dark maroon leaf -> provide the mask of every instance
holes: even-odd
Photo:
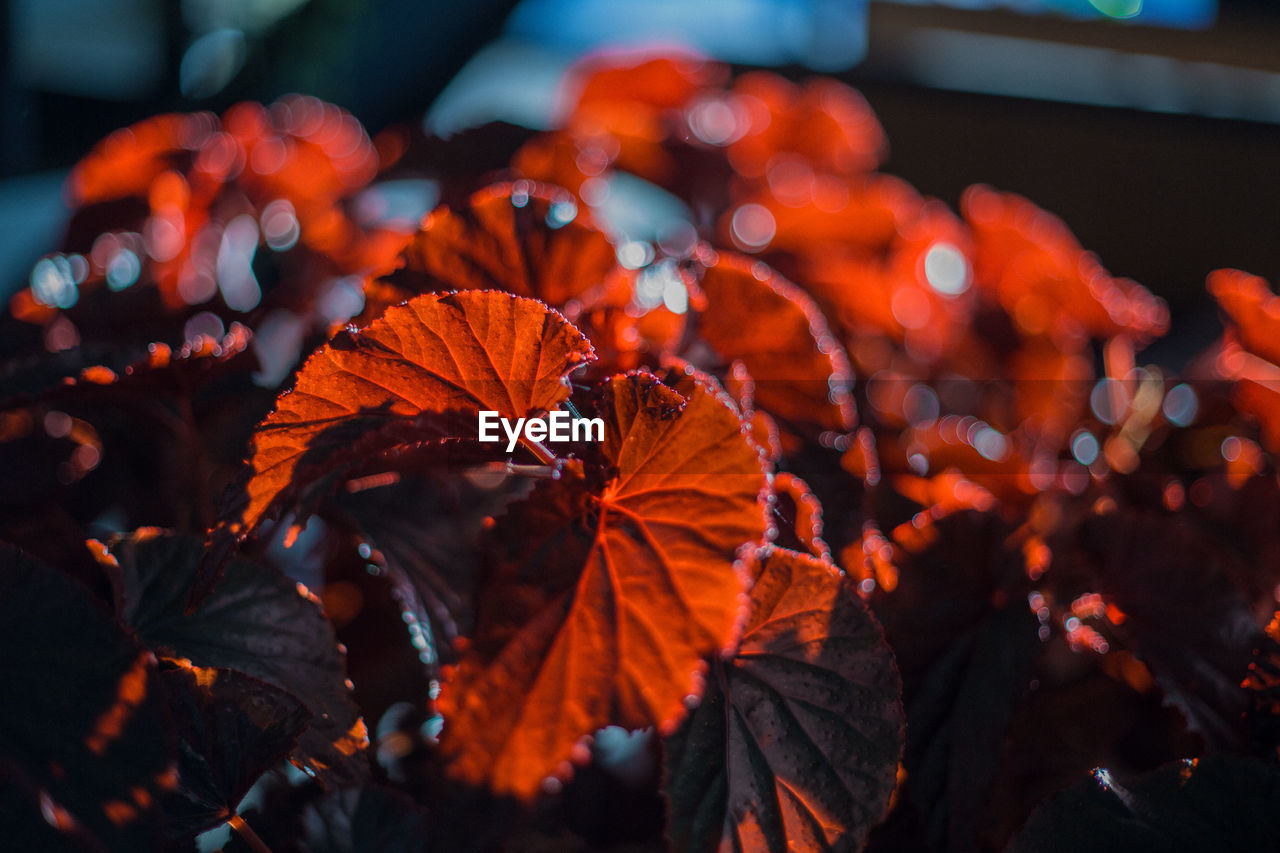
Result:
[[[223,582],[189,616],[183,611],[204,550],[200,539],[144,529],[111,544],[111,554],[118,560],[123,579],[123,617],[145,643],[162,655],[188,659],[197,666],[231,668],[290,692],[310,710],[312,718],[291,758],[326,781],[362,780],[368,773],[366,730],[346,684],[345,661],[330,625],[314,598],[305,588],[269,567],[244,560],[231,561]]]
[[[833,566],[806,555],[777,548],[757,562],[748,620],[738,653],[725,661],[712,660],[703,702],[667,744],[665,788],[669,799],[669,832],[676,849],[692,851],[735,850],[856,850],[869,830],[883,818],[894,786],[903,740],[903,714],[898,673],[877,621]]]
[[[1067,853],[1071,851],[1180,853],[1184,851],[1259,851],[1280,849],[1280,769],[1256,759],[1219,755],[1176,762],[1129,781],[1117,779],[1105,768],[1094,769],[1093,776],[1044,803],[1034,814],[1009,848],[1010,853]]]
[[[265,815],[247,812],[247,822],[273,853],[413,853],[444,849],[434,843],[436,834],[430,825],[428,813],[405,795],[391,789],[374,785],[338,790],[323,796],[309,798],[288,815],[273,812]],[[240,839],[235,836],[225,848],[226,853],[259,853]]]
[[[5,650],[0,668],[0,777],[13,781],[14,791],[5,793],[5,800],[25,800],[47,824],[84,840],[92,836],[114,850],[148,850],[157,847],[161,822],[157,802],[178,780],[172,741],[154,656],[131,639],[109,613],[78,583],[36,562],[10,546],[0,544],[0,642]],[[31,813],[0,811],[0,837],[8,847],[10,829],[20,834],[32,828]]]
[[[172,839],[188,838],[227,820],[260,775],[286,757],[294,747],[311,714],[289,692],[234,670],[195,666],[183,660],[162,662],[161,668],[178,737],[180,784],[161,801],[167,818],[166,829]]]
[[[1188,513],[1172,514],[1137,508],[1116,508],[1113,502],[1107,511],[1092,513],[1077,534],[1098,589],[1125,614],[1124,621],[1113,629],[1120,641],[1142,659],[1172,702],[1182,711],[1192,729],[1199,731],[1211,745],[1223,748],[1243,748],[1246,737],[1242,726],[1249,696],[1239,688],[1247,673],[1253,651],[1263,637],[1243,591],[1234,583],[1230,563],[1237,558],[1228,543],[1221,541]]]
[[[423,634],[414,640],[430,669],[457,661],[457,640],[468,635],[473,627],[476,588],[480,584],[478,537],[487,523],[501,514],[508,503],[524,495],[532,485],[531,480],[511,477],[496,469],[479,470],[471,477],[408,477],[396,484],[340,497],[340,506],[355,522],[372,547],[370,559],[388,572],[401,607],[413,616],[412,622]]]

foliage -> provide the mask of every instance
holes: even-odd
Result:
[[[198,833],[228,825],[227,850],[601,849],[759,850],[924,849],[1057,849],[1074,837],[1176,847],[1167,818],[1206,844],[1244,843],[1243,816],[1275,788],[1280,570],[1276,297],[1263,280],[1232,270],[1209,275],[1227,331],[1180,375],[1137,358],[1170,324],[1165,304],[1137,283],[1110,275],[1058,219],[1016,195],[974,186],[955,212],[878,169],[886,139],[867,103],[841,83],[730,71],[698,57],[605,55],[584,61],[564,83],[564,115],[552,131],[480,130],[437,141],[394,127],[371,139],[347,112],[304,96],[212,114],[157,116],[109,136],[74,169],[67,191],[75,209],[61,252],[42,259],[0,323],[0,460],[12,482],[1,502],[0,617],[6,690],[0,702],[0,785],[5,836],[33,849],[190,849]],[[603,424],[603,441],[481,443],[478,412],[523,419],[562,410]],[[391,214],[396,190],[430,181],[443,203],[419,220]]]

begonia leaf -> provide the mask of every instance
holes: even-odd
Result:
[[[776,549],[755,564],[749,617],[738,652],[726,661],[712,660],[706,695],[678,733],[668,739],[665,788],[669,801],[669,832],[676,849],[693,851],[740,850],[854,850],[884,815],[893,789],[905,731],[899,676],[879,625],[854,590],[830,564],[790,550]]]
[[[606,725],[671,728],[684,716],[686,699],[699,693],[703,657],[732,646],[739,623],[744,579],[736,561],[740,552],[763,537],[765,476],[759,456],[729,399],[706,379],[685,398],[646,374],[626,374],[605,382],[593,412],[605,421],[602,466],[570,467],[559,480],[544,482],[500,520],[489,543],[490,578],[480,596],[474,640],[440,699],[445,725],[441,748],[454,778],[505,794],[531,797],[549,777],[567,775],[579,741]]]
[[[346,683],[345,661],[332,628],[313,596],[298,584],[267,566],[237,558],[229,562],[222,583],[189,614],[183,612],[204,551],[200,539],[145,529],[114,541],[103,559],[115,563],[121,580],[122,616],[143,642],[163,656],[184,659],[197,667],[233,669],[294,695],[310,712],[310,724],[291,753],[292,760],[326,782],[357,781],[367,776],[366,730]]]
[[[213,557],[198,583],[198,593],[206,592],[226,551],[288,505],[332,483],[345,470],[379,454],[458,436],[477,436],[476,413],[488,410],[512,420],[548,410],[568,396],[567,374],[594,356],[590,343],[560,315],[538,301],[485,291],[425,295],[393,308],[367,328],[340,333],[305,363],[292,390],[279,397],[276,409],[257,428],[248,462],[250,470],[242,489],[234,490],[221,524],[212,532]]]

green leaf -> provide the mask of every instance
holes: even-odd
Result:
[[[729,850],[855,850],[884,815],[894,786],[903,740],[903,714],[898,673],[877,621],[830,564],[793,552],[777,548],[755,565],[750,614],[738,653],[727,661],[712,660],[703,702],[667,744],[665,789],[669,799],[669,832],[676,849],[692,851]]]
[[[189,616],[184,611],[205,548],[199,539],[144,529],[111,544],[111,553],[118,561],[123,579],[124,619],[147,645],[167,656],[187,659],[197,666],[231,668],[290,692],[312,712],[310,727],[301,737],[291,759],[327,782],[348,783],[368,776],[366,729],[347,688],[344,656],[331,626],[314,597],[301,586],[270,567],[239,559],[230,561],[223,579]]]

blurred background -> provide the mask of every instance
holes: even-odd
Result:
[[[160,111],[221,110],[240,99],[270,101],[288,92],[306,92],[348,108],[374,133],[396,122],[421,122],[426,132],[446,136],[494,120],[537,128],[550,124],[560,75],[578,56],[600,45],[646,43],[690,47],[739,66],[767,66],[793,78],[829,73],[861,89],[885,126],[892,148],[886,169],[954,205],[964,187],[978,181],[1023,194],[1061,217],[1114,273],[1137,279],[1171,302],[1173,333],[1151,358],[1174,366],[1217,334],[1218,321],[1201,283],[1209,269],[1230,265],[1280,280],[1280,51],[1280,5],[1268,0],[944,0],[474,0],[466,4],[399,0],[0,0],[0,298],[25,284],[35,258],[54,247],[66,219],[60,188],[70,166],[110,131]]]

